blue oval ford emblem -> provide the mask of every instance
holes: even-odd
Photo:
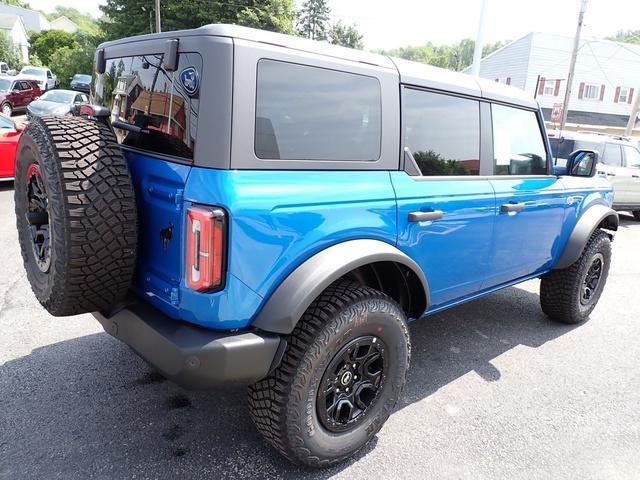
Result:
[[[199,78],[198,73],[195,67],[191,66],[185,68],[181,71],[179,76],[181,84],[185,90],[190,96],[196,94],[199,88]]]

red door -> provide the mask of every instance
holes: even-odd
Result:
[[[13,122],[5,117],[0,116],[0,179],[9,178],[14,177],[14,167],[17,143],[21,132],[16,128]]]

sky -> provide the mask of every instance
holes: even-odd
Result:
[[[476,38],[481,0],[329,0],[333,19],[349,24],[355,23],[363,36],[366,49],[391,48],[412,45],[422,45],[429,41],[435,44],[450,44],[465,38]],[[514,40],[532,31],[574,36],[580,0],[485,0],[487,4],[485,30],[485,41]],[[635,30],[640,28],[640,0],[589,0],[583,35],[594,37],[606,37],[620,30]],[[49,11],[57,4],[74,7],[96,16],[100,15],[99,6],[104,0],[28,0],[32,7]],[[304,0],[295,0],[298,7]],[[155,0],[147,0],[151,6]]]

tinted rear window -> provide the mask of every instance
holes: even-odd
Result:
[[[97,76],[94,88],[94,101],[111,109],[111,120],[120,120],[145,129],[149,133],[136,133],[119,129],[115,130],[119,142],[126,146],[155,153],[189,159],[193,158],[195,144],[199,103],[200,72],[202,71],[202,57],[197,53],[181,53],[177,72],[168,72],[163,68],[163,54],[119,58],[107,60],[106,73]]]
[[[255,153],[258,158],[267,159],[299,160],[374,161],[380,157],[381,131],[381,91],[379,81],[372,77],[314,67],[262,59],[258,64],[256,104]]]

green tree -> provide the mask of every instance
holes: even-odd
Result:
[[[31,8],[29,4],[26,2],[19,0],[2,0],[0,3],[3,3],[9,5],[16,6],[29,9],[30,8]]]
[[[462,70],[470,65],[473,60],[473,54],[475,46],[475,41],[470,39],[463,39],[457,43],[450,45],[435,45],[430,42],[422,46],[412,46],[389,50],[381,50],[380,53],[391,56],[393,56],[458,71]],[[507,42],[495,42],[497,43],[483,45],[483,57],[504,46]]]
[[[607,39],[620,42],[635,44],[640,44],[640,30],[628,30],[626,31],[619,31],[614,35],[606,38]]]
[[[29,39],[31,46],[31,52],[37,55],[37,56],[45,65],[49,64],[52,54],[62,48],[67,47],[71,49],[77,48],[78,44],[73,35],[61,30],[46,30],[39,33],[35,32],[31,32]]]
[[[98,35],[100,32],[100,28],[97,20],[92,17],[91,15],[81,12],[75,8],[71,7],[66,7],[61,5],[57,5],[52,13],[46,14],[46,15],[49,20],[53,20],[61,16],[65,16],[75,23],[78,27],[79,32],[91,35]]]
[[[358,31],[356,25],[346,26],[339,21],[330,28],[328,36],[330,43],[356,49],[363,49],[363,36]]]
[[[69,80],[73,75],[81,73],[86,74],[91,74],[93,70],[93,56],[92,52],[79,48],[62,47],[54,52],[50,57],[49,67],[57,76],[61,86],[64,88],[69,88]]]
[[[292,33],[295,13],[293,0],[235,0],[231,2],[225,2],[194,0],[161,0],[161,18],[163,31],[195,28],[212,23],[231,23],[285,33]],[[155,29],[155,13],[152,7],[154,2],[142,0],[107,0],[101,8],[106,17],[100,22],[107,39],[112,39],[150,33]]]
[[[329,21],[330,9],[326,0],[306,0],[302,5],[302,7],[298,14],[298,19],[297,23],[298,31],[300,35],[313,40],[323,40],[327,39],[329,28]]]
[[[22,58],[19,51],[7,37],[0,31],[0,59],[8,64],[9,68],[14,69],[20,69],[23,65]]]

